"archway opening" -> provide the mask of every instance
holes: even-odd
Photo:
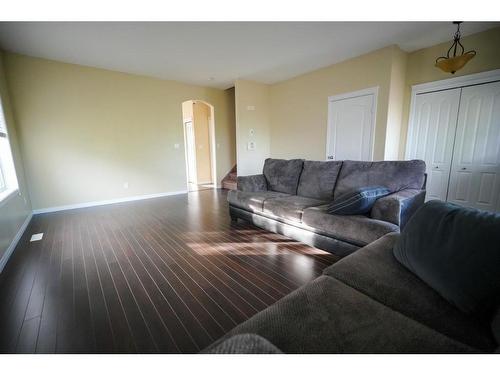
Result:
[[[215,130],[214,115],[214,108],[211,104],[201,100],[189,100],[182,103],[183,124],[186,166],[187,191],[196,191],[217,188],[216,163]]]

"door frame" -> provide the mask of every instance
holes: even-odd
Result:
[[[197,102],[202,103],[208,106],[210,110],[209,113],[209,142],[211,161],[211,177],[212,181],[211,184],[216,188],[220,188],[220,184],[217,177],[217,162],[216,158],[217,152],[216,127],[215,120],[215,110],[214,106],[210,103],[204,100],[198,99],[191,99],[181,102],[183,103],[187,101],[192,101],[192,105]],[[184,138],[185,159],[185,163],[186,187],[189,192],[188,162],[187,150],[185,123],[191,121],[194,125],[194,113],[193,116],[188,118],[183,118],[182,122]],[[197,172],[196,174],[196,181],[197,179]],[[196,153],[196,146],[195,151]],[[195,161],[196,164],[196,158]]]
[[[189,165],[189,154],[187,138],[188,138],[187,134],[186,125],[191,122],[193,129],[193,133],[194,131],[194,123],[192,118],[187,118],[183,120],[184,145],[185,153],[186,176],[186,180],[188,191],[189,189],[189,174],[190,170]],[[197,152],[196,148],[196,144],[195,142],[194,152],[194,156],[193,154],[194,160],[193,160],[195,171],[195,176],[193,184],[198,184],[197,177],[196,152]]]
[[[496,69],[488,71],[456,77],[414,85],[411,86],[411,91],[410,108],[408,122],[408,126],[406,130],[405,153],[404,157],[407,161],[409,157],[408,152],[408,145],[410,140],[408,136],[415,117],[415,101],[417,95],[422,94],[470,86],[500,81],[500,69]]]
[[[328,112],[327,123],[326,146],[325,158],[328,162],[330,143],[331,134],[333,126],[333,114],[331,108],[331,103],[338,101],[360,97],[364,96],[373,95],[372,125],[371,133],[370,150],[370,160],[373,160],[374,152],[375,136],[376,122],[378,101],[378,97],[379,85],[374,87],[368,88],[346,93],[339,94],[328,97]]]

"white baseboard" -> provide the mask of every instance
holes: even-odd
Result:
[[[161,193],[145,195],[133,196],[121,198],[107,200],[88,202],[76,204],[60,206],[44,208],[40,209],[33,210],[33,214],[37,214],[54,212],[82,208],[98,206],[127,202],[141,200],[170,196],[175,195],[185,194],[189,191],[185,190],[181,190],[183,191],[178,191]]]
[[[29,214],[25,220],[10,244],[3,255],[0,260],[0,274],[2,271],[17,245],[20,239],[24,233],[26,229],[32,218],[33,214],[29,212]]]

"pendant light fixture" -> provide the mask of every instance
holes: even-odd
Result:
[[[465,52],[464,46],[460,42],[461,35],[460,30],[460,25],[463,21],[456,21],[452,23],[457,25],[457,30],[454,35],[452,44],[448,51],[446,56],[443,56],[436,59],[435,66],[439,68],[445,72],[453,74],[457,71],[464,67],[466,63],[470,60],[476,55],[476,51],[472,50]]]

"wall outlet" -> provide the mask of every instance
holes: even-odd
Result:
[[[129,187],[129,183],[128,182],[124,182],[123,185],[123,187],[124,189],[128,189]]]
[[[252,151],[254,151],[256,147],[256,143],[253,141],[251,141],[247,143],[247,150]]]
[[[175,143],[174,145],[174,149],[179,149],[180,148],[180,144],[179,143]]]

